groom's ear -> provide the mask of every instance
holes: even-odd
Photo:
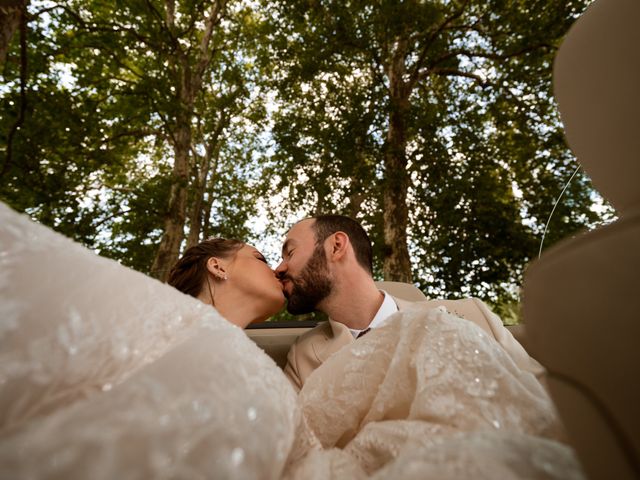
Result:
[[[334,233],[331,237],[330,252],[330,258],[335,261],[344,258],[347,252],[349,244],[349,238],[347,234],[341,231],[339,231]]]
[[[215,257],[210,257],[207,261],[206,267],[209,272],[215,277],[219,279],[224,279],[226,276],[226,271],[225,267],[219,258]]]

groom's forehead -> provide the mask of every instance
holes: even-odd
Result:
[[[308,241],[314,241],[315,237],[315,232],[312,227],[313,227],[314,219],[306,219],[294,224],[288,232],[284,243],[282,247],[283,251],[290,247],[299,245]]]
[[[300,221],[293,225],[287,234],[287,239],[300,239],[305,238],[311,236],[316,236],[313,227],[316,219],[305,219]]]

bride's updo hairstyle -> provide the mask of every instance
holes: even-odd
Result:
[[[245,244],[244,242],[236,239],[212,238],[203,241],[196,245],[187,249],[183,255],[171,269],[167,283],[184,293],[197,298],[200,293],[207,278],[207,261],[212,257],[228,259],[237,253]]]

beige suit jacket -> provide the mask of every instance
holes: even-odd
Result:
[[[472,298],[457,300],[430,300],[418,302],[410,302],[393,297],[400,311],[406,311],[412,309],[426,310],[443,306],[452,314],[471,321],[475,323],[494,338],[509,354],[514,361],[521,369],[531,372],[544,382],[545,370],[536,360],[532,359],[514,337],[503,325],[499,317],[492,312],[485,303],[478,299]],[[355,341],[349,329],[345,325],[331,320],[324,322],[299,337],[289,351],[284,372],[298,392],[310,374],[324,362],[331,355],[343,347]]]

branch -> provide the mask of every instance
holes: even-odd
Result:
[[[79,14],[69,7],[65,5],[58,4],[54,4],[54,5],[44,8],[33,13],[31,16],[33,18],[37,17],[44,13],[57,9],[61,9],[67,12],[79,22],[84,27],[86,26],[86,22]]]
[[[199,173],[199,181],[203,186],[206,182],[206,178],[208,174],[209,165],[215,151],[220,149],[219,140],[223,130],[227,126],[229,118],[223,113],[214,132],[213,132],[212,136],[207,143],[204,160],[204,163]]]
[[[429,71],[426,76],[429,74],[434,74],[442,76],[456,76],[469,78],[475,80],[480,86],[485,87],[491,83],[484,79],[479,75],[469,72],[465,72],[457,69],[447,68],[434,68]]]
[[[163,18],[159,11],[156,10],[152,3],[148,0],[146,0],[147,5],[154,11],[158,14],[159,18],[166,26],[171,32],[175,26],[175,0],[165,0],[165,18]]]
[[[483,20],[491,11],[491,7],[489,5],[483,13],[479,14],[474,22],[470,24],[447,25],[443,30],[464,31],[469,31],[469,30],[477,32],[483,35],[491,37],[491,35],[489,34],[480,27],[479,26]]]
[[[556,47],[544,43],[526,47],[514,52],[502,54],[498,54],[485,52],[477,52],[461,49],[452,51],[442,56],[431,63],[427,69],[419,73],[418,80],[422,80],[433,73],[440,74],[440,72],[461,72],[456,69],[436,67],[437,65],[457,56],[465,56],[472,59],[475,58],[485,58],[495,60],[502,60],[514,57],[541,48],[548,48],[553,49]],[[462,72],[462,76],[474,75],[466,72]],[[482,81],[483,86],[489,82]]]
[[[134,28],[128,28],[112,22],[107,22],[93,26],[87,23],[76,11],[65,5],[56,4],[52,6],[41,9],[34,13],[30,18],[34,18],[44,13],[57,9],[62,9],[75,19],[81,25],[83,29],[89,32],[108,32],[117,33],[124,32],[132,35],[138,40],[155,49],[159,49],[163,44],[153,43],[148,37],[141,34]],[[163,26],[164,22],[160,16],[158,11],[147,1],[149,7],[156,17],[160,18],[160,25]],[[102,44],[95,47],[101,49]],[[170,37],[172,33],[167,31]]]
[[[136,29],[132,28],[128,28],[111,22],[103,23],[104,26],[99,26],[87,28],[87,31],[94,32],[100,32],[104,31],[108,32],[119,33],[123,32],[127,34],[131,35],[146,45],[153,48],[158,50],[162,47],[163,43],[156,43],[151,41],[150,38],[139,33]]]
[[[162,111],[159,107],[154,97],[150,95],[149,99],[153,107],[155,113],[159,116],[161,120],[166,133],[170,139],[170,142],[172,146],[176,144],[176,139],[170,124],[169,120]]]
[[[155,133],[153,129],[139,129],[135,130],[129,130],[118,133],[112,136],[101,139],[100,142],[102,144],[106,144],[114,141],[120,138],[127,137],[142,138]]]
[[[386,71],[387,67],[375,48],[374,48],[369,51],[372,55],[374,61],[374,65],[370,65],[371,70],[373,75],[379,82],[382,86],[388,89],[385,83],[385,79],[384,74],[380,71],[382,68],[382,72]]]
[[[129,213],[134,209],[131,208],[127,209],[121,206],[120,205],[119,209],[111,214],[104,217],[98,221],[92,222],[92,226],[97,229],[98,228],[105,224],[109,221],[118,216]],[[126,193],[133,193],[134,191],[133,189],[112,187],[106,187],[112,189],[110,190],[118,191]]]
[[[220,22],[221,18],[221,11],[225,8],[226,4],[224,0],[217,0],[212,6],[209,16],[207,19],[204,34],[198,49],[200,51],[194,74],[194,92],[199,90],[203,80],[204,73],[210,61],[212,52],[209,49],[210,40],[213,32],[214,26]]]
[[[470,58],[485,58],[495,60],[503,60],[517,56],[542,48],[556,49],[556,47],[547,43],[541,43],[534,45],[528,46],[514,52],[501,54],[486,52],[476,52],[464,49],[454,50],[440,57],[430,64],[431,68],[451,58],[458,56],[464,56]]]
[[[477,20],[471,24],[463,24],[451,25],[444,28],[443,30],[460,31],[473,31],[481,33],[485,33],[482,29],[477,26],[479,22],[479,19]]]
[[[407,85],[409,92],[413,91],[414,86],[420,75],[420,71],[425,60],[429,49],[439,34],[455,20],[460,17],[463,13],[470,0],[465,0],[465,2],[461,5],[459,9],[443,22],[427,40],[424,45],[410,75],[410,78]]]

